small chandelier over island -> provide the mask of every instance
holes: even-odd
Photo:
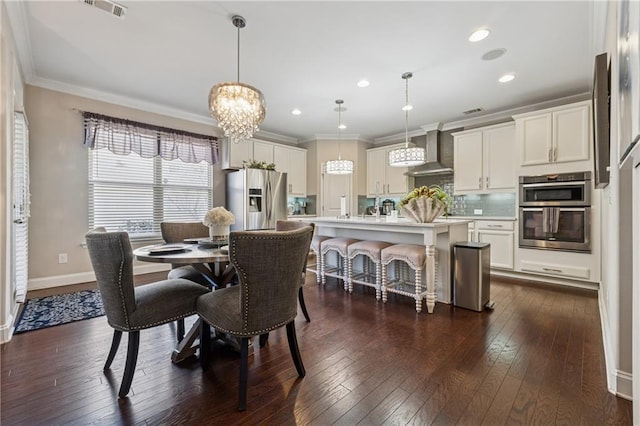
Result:
[[[209,96],[209,106],[211,114],[217,121],[225,136],[230,138],[234,143],[251,138],[259,129],[259,125],[265,120],[266,110],[264,95],[257,89],[249,84],[240,83],[240,28],[245,28],[246,22],[243,17],[237,15],[232,17],[232,23],[238,29],[237,60],[237,82],[220,83],[212,87]]]
[[[401,75],[405,82],[405,106],[402,108],[405,113],[405,147],[397,149],[391,150],[388,155],[389,157],[389,165],[396,167],[408,167],[417,166],[425,163],[425,149],[418,147],[409,147],[408,128],[408,113],[412,108],[408,100],[408,79],[412,77],[412,72],[407,72]]]
[[[341,120],[342,104],[345,102],[341,99],[338,99],[334,102],[338,105],[337,109],[338,113],[338,160],[330,160],[326,162],[326,174],[349,174],[353,173],[354,166],[353,161],[349,160],[343,160],[341,157],[341,130],[344,126]]]

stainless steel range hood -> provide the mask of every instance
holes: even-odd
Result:
[[[414,167],[405,173],[406,175],[415,177],[420,176],[448,174],[453,173],[453,169],[442,164],[439,145],[441,132],[438,130],[431,130],[426,132],[426,163],[422,165]]]

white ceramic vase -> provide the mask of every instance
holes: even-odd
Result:
[[[212,240],[219,240],[228,238],[228,236],[230,232],[230,226],[228,225],[213,225],[209,227],[209,235]]]

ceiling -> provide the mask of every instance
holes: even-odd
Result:
[[[344,134],[372,141],[405,132],[403,73],[410,70],[409,99],[414,108],[409,114],[410,131],[435,122],[450,123],[474,117],[488,117],[497,112],[569,96],[582,95],[590,91],[595,50],[594,3],[589,1],[516,1],[336,2],[291,1],[224,2],[118,1],[128,9],[123,20],[97,8],[73,1],[24,1],[7,3],[26,83],[211,123],[207,102],[209,90],[215,84],[236,79],[237,33],[229,18],[238,13],[248,21],[240,36],[240,80],[262,90],[268,107],[262,130],[302,141],[320,135],[336,135],[338,120],[334,100],[344,98]],[[488,38],[474,44],[467,37],[481,26],[492,30]],[[500,48],[507,49],[502,57],[488,61],[480,59],[486,52]],[[510,83],[498,83],[499,76],[512,71],[517,77]],[[372,83],[365,89],[355,84],[364,77]],[[465,116],[463,111],[481,107],[485,111]],[[293,116],[289,111],[298,107],[303,115]]]

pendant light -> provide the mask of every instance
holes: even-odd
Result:
[[[401,75],[405,82],[405,106],[402,108],[405,112],[405,146],[402,148],[396,149],[389,152],[389,165],[396,167],[406,167],[417,166],[425,163],[425,149],[418,147],[409,147],[408,128],[408,114],[412,107],[409,103],[408,96],[408,81],[412,76],[412,72],[407,72]]]
[[[250,138],[259,130],[259,126],[264,120],[266,112],[263,94],[257,89],[247,84],[240,83],[240,28],[245,28],[246,22],[243,17],[237,15],[232,17],[232,23],[237,29],[237,81],[217,84],[210,89],[209,100],[209,106],[211,114],[217,121],[225,136],[230,138],[234,143]]]
[[[341,99],[338,99],[334,102],[338,105],[337,109],[338,113],[338,160],[331,160],[326,162],[326,173],[331,174],[349,174],[353,173],[354,166],[353,161],[349,160],[343,160],[341,157],[341,131],[344,126],[341,120],[342,104],[345,102]]]

